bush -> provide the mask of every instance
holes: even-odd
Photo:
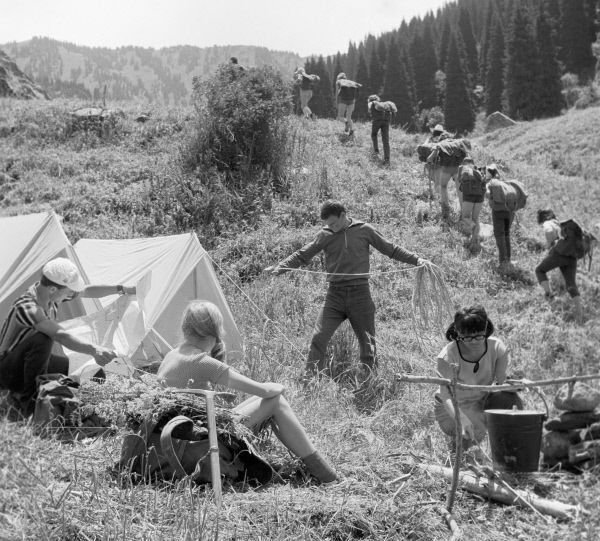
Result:
[[[277,186],[282,178],[287,160],[288,116],[292,109],[290,86],[283,82],[279,73],[270,67],[245,69],[233,64],[226,64],[219,67],[215,75],[205,82],[194,80],[193,102],[197,112],[197,124],[194,136],[188,147],[187,165],[193,169],[199,167],[205,170],[213,167],[225,173],[229,189],[244,189],[249,184],[263,184],[272,182]]]

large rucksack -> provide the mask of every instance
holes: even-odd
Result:
[[[438,156],[437,160],[440,165],[445,166],[456,166],[460,165],[467,154],[468,150],[468,142],[464,139],[446,139],[437,143]]]
[[[486,191],[486,186],[482,174],[471,165],[464,165],[460,167],[459,183],[459,187],[464,197],[474,196],[479,197],[483,196]]]
[[[417,152],[419,161],[423,162],[427,162],[428,157],[432,154],[436,147],[436,143],[424,143],[417,146]]]
[[[526,206],[528,195],[523,184],[519,181],[515,180],[499,180],[491,186],[492,199],[494,204],[494,210],[507,210],[513,212],[523,209]]]
[[[202,423],[191,419],[183,415],[173,416],[163,427],[164,419],[158,424],[150,416],[144,420],[136,433],[126,435],[123,441],[120,459],[116,468],[130,476],[135,480],[156,481],[189,478],[198,483],[211,481],[210,446],[207,427]],[[247,480],[262,484],[268,483],[273,475],[272,467],[259,456],[248,441],[233,434],[220,431],[218,437],[218,446],[220,473],[231,481]]]
[[[341,79],[338,81],[339,89],[338,98],[343,101],[351,101],[355,100],[358,96],[359,89],[361,85],[355,82],[348,79]]]
[[[580,259],[589,258],[589,263],[588,268],[591,267],[592,258],[593,254],[593,250],[598,241],[594,235],[585,229],[573,219],[569,219],[560,222],[561,232],[561,236],[556,243],[553,248],[555,252],[561,255]]]

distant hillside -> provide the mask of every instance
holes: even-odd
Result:
[[[81,46],[46,38],[34,38],[25,42],[0,45],[15,61],[22,71],[45,87],[51,97],[72,97],[98,100],[102,98],[104,86],[107,86],[107,100],[141,100],[173,105],[187,102],[194,76],[204,77],[214,71],[218,64],[225,62],[232,56],[236,56],[241,64],[249,67],[271,65],[290,75],[296,67],[303,64],[304,60],[299,55],[290,52],[272,51],[262,47],[246,46],[216,46],[205,48],[190,46],[180,46],[157,49],[128,46],[115,49]]]
[[[25,99],[49,99],[44,90],[35,83],[20,70],[16,64],[7,54],[0,50],[0,97],[13,97]]]

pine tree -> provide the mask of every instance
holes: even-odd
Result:
[[[383,84],[384,76],[384,71],[382,63],[379,56],[377,52],[377,48],[374,48],[371,53],[370,61],[368,66],[370,78],[370,83],[372,92],[376,94],[382,93]]]
[[[428,109],[436,105],[435,74],[437,70],[437,60],[433,44],[433,40],[430,25],[425,25],[423,36],[416,34],[411,43],[410,50],[411,62],[413,69],[415,92],[415,101],[418,105],[420,109]]]
[[[358,63],[358,51],[355,43],[351,42],[349,44],[347,56],[345,65],[347,78],[355,80],[356,76],[356,71]]]
[[[354,113],[357,120],[367,120],[367,99],[371,92],[371,88],[369,80],[369,75],[366,61],[364,51],[361,51],[359,55],[356,79],[357,82],[363,85],[360,91],[360,93],[355,106]]]
[[[460,56],[456,37],[451,35],[446,68],[446,97],[444,107],[444,114],[446,127],[448,130],[463,134],[469,132],[474,128],[475,120],[475,116],[468,88],[468,77],[463,68]]]
[[[403,54],[397,42],[393,40],[388,49],[388,54],[386,62],[386,69],[383,90],[383,94],[386,100],[392,101],[396,104],[398,111],[392,121],[394,125],[399,125],[405,129],[412,129],[413,123],[414,110],[412,97],[410,90],[406,66],[402,58]]]
[[[538,88],[537,95],[537,102],[538,106],[537,117],[548,117],[560,115],[563,103],[563,97],[561,93],[561,71],[557,56],[557,52],[552,35],[552,30],[546,10],[542,4],[536,23],[536,33],[537,49],[539,57],[539,72],[536,78]]]
[[[585,0],[562,0],[561,5],[560,53],[565,71],[577,74],[581,79],[586,80],[592,76],[595,62],[591,49],[590,22],[587,17]]]
[[[341,56],[342,55],[338,52],[335,60],[334,67],[331,79],[332,89],[332,95],[335,95],[336,89],[336,81],[337,77],[340,73],[344,72]]]
[[[492,0],[488,5],[486,13],[484,27],[482,33],[482,37],[478,60],[479,74],[479,80],[485,84],[487,77],[487,62],[489,49],[492,39],[492,34],[496,17],[495,4]]]
[[[485,64],[487,68],[485,75],[485,100],[486,114],[490,114],[496,111],[503,111],[503,106],[502,101],[504,89],[504,64],[505,52],[504,33],[501,20],[497,15],[494,19],[489,43],[487,60]]]
[[[538,72],[538,66],[536,44],[526,10],[522,8],[520,4],[516,2],[506,45],[507,54],[505,72],[505,83],[508,113],[512,118],[520,120],[530,120],[535,118],[537,110],[537,93],[538,89],[535,77]]]
[[[330,90],[331,86],[331,80],[329,76],[323,56],[319,56],[318,60],[311,65],[311,71],[307,71],[307,73],[317,74],[320,78],[320,82],[313,87],[313,96],[310,102],[310,108],[317,117],[327,118],[331,118],[335,116],[335,109],[333,95]]]
[[[438,64],[440,70],[445,71],[448,54],[449,47],[451,36],[451,29],[449,21],[446,18],[442,31],[438,53]]]
[[[468,71],[471,85],[474,85],[477,80],[478,74],[478,61],[477,48],[472,26],[470,12],[464,5],[460,10],[459,15],[458,26],[461,38],[464,45],[465,63],[465,67]]]

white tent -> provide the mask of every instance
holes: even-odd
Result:
[[[0,326],[7,315],[13,301],[40,278],[42,268],[46,262],[56,257],[66,257],[72,260],[79,268],[84,279],[88,283],[87,276],[79,262],[71,244],[64,233],[59,217],[53,212],[33,214],[0,218],[0,249],[2,255],[0,259]],[[98,306],[94,301],[87,299],[83,301],[78,299],[62,305],[59,310],[59,319],[66,319],[87,314]]]
[[[226,342],[229,359],[240,358],[242,350],[242,340],[209,258],[195,233],[160,237],[118,240],[100,240],[82,239],[75,244],[75,252],[92,284],[119,283],[133,286],[151,271],[151,285],[144,299],[145,325],[151,332],[132,360],[136,365],[146,360],[156,360],[152,354],[153,349],[160,356],[164,354],[165,340],[171,348],[179,342],[181,317],[188,302],[194,299],[210,300],[222,310],[226,334]],[[105,308],[115,300],[114,295],[100,300]]]

